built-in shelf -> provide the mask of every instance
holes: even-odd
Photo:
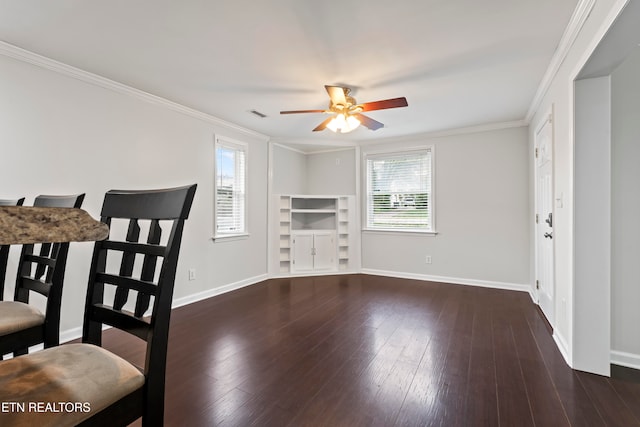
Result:
[[[278,195],[277,200],[278,214],[279,268],[281,273],[287,273],[309,271],[331,271],[344,270],[348,269],[349,251],[349,200],[347,196]]]

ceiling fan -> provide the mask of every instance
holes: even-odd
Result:
[[[347,87],[324,85],[330,97],[330,101],[328,109],[322,110],[301,110],[281,111],[280,114],[319,113],[326,113],[334,115],[318,125],[313,131],[321,131],[327,128],[335,132],[346,133],[352,131],[361,124],[371,130],[376,130],[385,126],[384,124],[362,114],[363,112],[402,107],[408,106],[407,99],[403,97],[371,102],[359,104],[357,104],[354,98],[350,96],[351,89]]]

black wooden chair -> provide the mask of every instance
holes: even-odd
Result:
[[[0,245],[0,301],[4,300],[4,289],[8,259],[10,249],[10,245]],[[23,206],[24,198],[18,199],[0,199],[0,206]]]
[[[34,255],[35,244],[23,245],[18,265],[18,271],[14,293],[14,301],[0,301],[0,357],[12,352],[16,355],[26,354],[30,346],[43,343],[45,348],[59,345],[60,314],[64,279],[69,243],[42,243]],[[61,196],[40,195],[35,198],[34,206],[41,207],[80,208],[84,199],[84,193],[79,195]],[[32,292],[43,296],[46,301],[44,312],[35,307],[30,298]]]
[[[163,426],[165,371],[172,298],[178,257],[184,222],[188,216],[196,188],[191,186],[172,189],[138,192],[126,191],[111,191],[106,194],[100,219],[111,227],[108,239],[95,244],[91,266],[85,309],[82,343],[63,345],[0,362],[0,402],[69,402],[72,410],[46,413],[0,413],[0,425],[9,426],[16,424],[46,426],[73,425],[96,426],[125,426],[142,416],[142,426]],[[145,367],[141,369],[101,347],[102,325],[108,325],[126,331],[146,341]],[[135,302],[127,303],[130,294],[136,294]],[[105,297],[113,295],[113,304],[108,304]],[[121,230],[122,238],[116,236]],[[147,234],[146,242],[141,236]]]

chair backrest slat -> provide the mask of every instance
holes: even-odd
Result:
[[[141,275],[141,280],[149,282],[149,281],[153,281],[157,264],[158,256],[148,254],[144,256]],[[142,316],[148,310],[150,302],[150,293],[138,293],[134,314],[138,317]],[[149,235],[147,244],[159,246],[161,241],[162,231],[158,220],[152,220],[150,226]]]
[[[47,267],[54,267],[56,262],[56,260],[45,256],[29,254],[25,254],[24,259],[26,261],[32,262]]]
[[[50,295],[51,289],[51,284],[43,281],[34,279],[28,277],[24,277],[22,281],[22,291],[28,291],[35,292],[44,296],[47,297]]]
[[[151,255],[156,257],[165,255],[166,247],[157,245],[151,245],[144,243],[124,242],[108,240],[101,242],[104,249],[124,252],[128,251],[143,255]]]
[[[139,191],[116,190],[112,190],[107,193],[101,214],[102,217],[117,218],[154,219],[161,220],[172,220],[178,218],[187,218],[190,209],[190,205],[179,206],[175,204],[175,199],[179,197],[183,199],[189,197],[193,186],[188,186],[176,189],[169,193],[164,190],[145,191],[143,197]]]
[[[143,263],[141,276],[142,280],[148,281],[152,280],[155,273],[157,260],[157,255],[146,254]],[[149,237],[147,243],[154,246],[158,247],[160,244],[162,234],[162,230],[157,220],[152,220],[150,226]]]
[[[154,296],[157,294],[157,285],[151,281],[147,282],[129,277],[103,273],[98,273],[95,275],[96,280],[104,284],[109,284],[117,286],[119,289],[132,290]],[[122,307],[116,307],[114,303],[114,309],[121,311]]]
[[[125,249],[122,254],[122,258],[119,275],[125,277],[132,277],[135,261],[136,253]],[[114,303],[114,308],[118,310],[122,309],[128,300],[129,290],[123,287],[117,287]],[[139,242],[140,227],[136,219],[130,219],[126,239],[127,242]]]
[[[94,320],[106,325],[112,326],[132,334],[146,341],[149,339],[149,334],[151,330],[151,326],[149,323],[142,319],[134,317],[124,312],[115,310],[109,306],[103,305],[94,305],[91,309],[92,311],[91,316]]]
[[[56,258],[60,248],[60,243],[54,244],[49,243],[45,243],[41,245],[39,255],[40,253],[40,258],[49,258],[54,259]],[[36,266],[35,277],[40,278],[44,275],[47,270],[46,265],[42,263],[38,262]]]

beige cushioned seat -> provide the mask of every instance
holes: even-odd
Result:
[[[39,325],[43,325],[45,318],[44,314],[37,309],[28,304],[12,301],[0,301],[0,336]]]
[[[0,426],[51,427],[73,426],[128,394],[143,386],[145,380],[144,376],[137,368],[118,356],[113,354],[102,348],[91,344],[70,344],[47,349],[31,354],[0,362],[0,402],[16,402],[24,404],[24,411],[14,403],[11,411],[0,411]]]

